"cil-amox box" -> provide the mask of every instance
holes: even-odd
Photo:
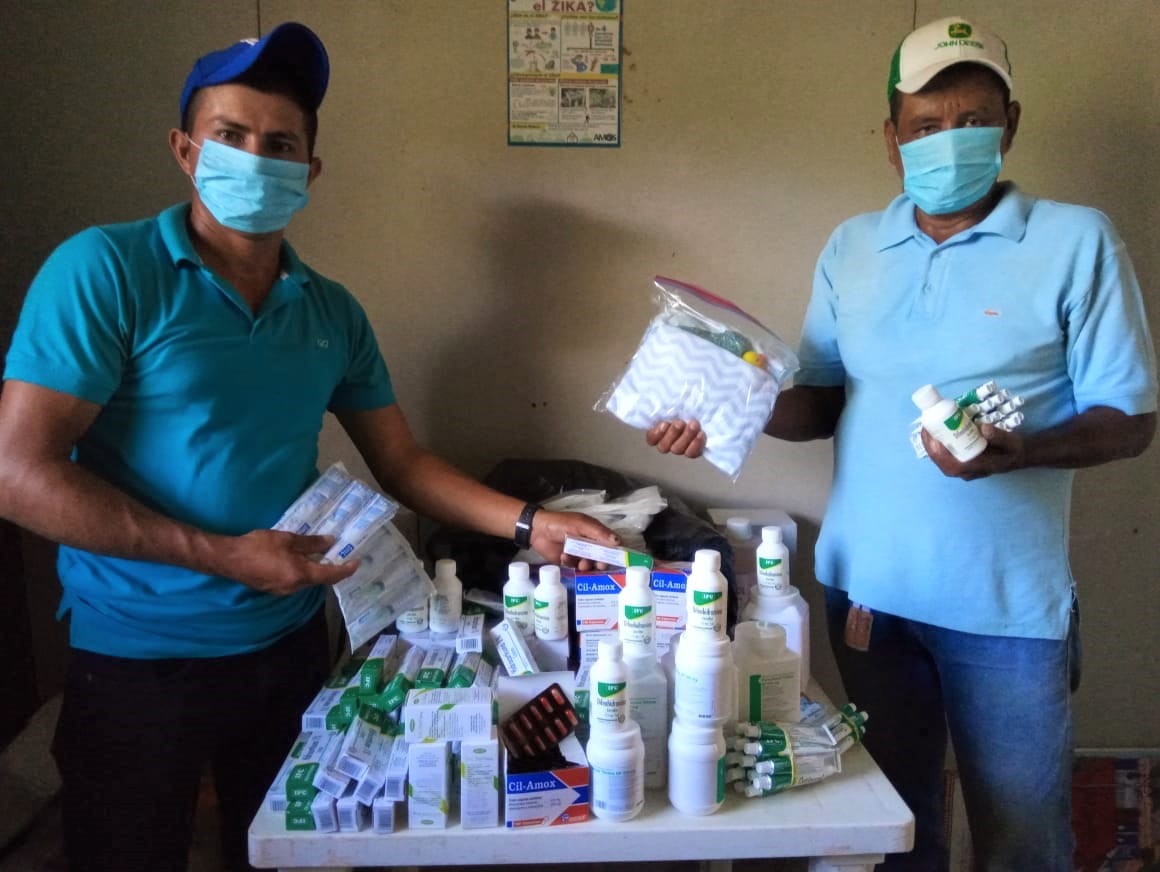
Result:
[[[576,572],[574,584],[575,596],[575,627],[581,633],[616,630],[618,626],[618,596],[626,584],[624,570],[615,572]],[[657,629],[670,631],[683,630],[686,624],[685,605],[685,592],[690,564],[656,564],[651,571],[650,586],[653,592]]]
[[[504,823],[508,828],[561,825],[580,822],[589,819],[589,770],[587,758],[577,736],[572,732],[559,745],[559,750],[569,765],[564,767],[521,771],[515,759],[504,748]],[[500,723],[555,682],[569,698],[574,700],[574,676],[570,671],[539,673],[517,677],[501,676],[497,686]]]

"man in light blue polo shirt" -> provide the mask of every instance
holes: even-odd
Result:
[[[331,545],[329,537],[299,536],[268,529],[317,474],[317,440],[327,411],[336,415],[383,489],[427,517],[515,540],[555,560],[567,534],[616,543],[604,526],[579,514],[549,512],[485,488],[415,443],[365,314],[347,290],[303,265],[282,235],[322,168],[313,147],[330,65],[319,37],[302,25],[290,23],[197,60],[180,96],[181,126],[168,135],[173,156],[192,183],[192,200],[146,221],[88,229],[59,246],[33,281],[7,358],[0,407],[0,513],[61,545],[58,565],[73,651],[54,751],[62,775],[65,846],[72,870],[157,871],[185,869],[202,766],[213,764],[227,868],[246,868],[246,829],[295,736],[302,712],[322,683],[330,663],[321,608],[326,587],[349,575],[357,565],[325,566],[313,559]]]
[[[1106,217],[1091,209],[1039,199],[996,177],[1018,129],[1020,105],[1010,100],[1011,73],[1003,40],[976,23],[952,17],[928,24],[906,37],[894,57],[888,86],[891,114],[883,126],[889,160],[903,179],[905,192],[881,212],[858,216],[837,227],[819,259],[803,330],[796,386],[779,399],[766,433],[793,441],[835,437],[835,476],[816,551],[816,574],[825,586],[831,643],[849,696],[873,715],[866,745],[917,816],[914,852],[889,856],[883,869],[940,870],[948,864],[942,837],[943,769],[948,728],[958,762],[978,869],[1071,870],[1070,773],[1072,746],[1069,685],[1075,628],[1067,526],[1073,470],[1140,454],[1154,436],[1157,390],[1155,358],[1137,283],[1125,247]],[[953,398],[991,379],[1025,400],[1025,422],[1013,433],[983,425],[986,452],[963,464],[924,432],[929,460],[917,458],[906,436],[918,413],[910,395],[927,382]],[[697,456],[704,439],[690,423],[672,422],[647,434],[659,450]]]

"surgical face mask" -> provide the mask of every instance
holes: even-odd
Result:
[[[205,140],[201,146],[189,141],[201,151],[193,179],[201,200],[216,220],[228,228],[249,233],[269,233],[285,228],[295,213],[308,203],[307,185],[310,164],[263,157],[225,145],[215,140]]]
[[[951,129],[917,139],[899,146],[904,172],[904,191],[923,212],[932,215],[950,214],[966,208],[986,196],[997,178],[1001,165],[1000,145],[1004,127],[975,127]]]

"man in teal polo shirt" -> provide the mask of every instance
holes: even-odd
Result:
[[[62,244],[45,263],[29,292],[6,363],[0,406],[0,509],[5,517],[60,544],[59,568],[73,651],[54,751],[62,774],[66,850],[73,870],[184,870],[201,770],[211,761],[222,811],[223,849],[229,868],[246,868],[246,828],[298,731],[298,720],[329,668],[322,605],[326,588],[356,568],[318,563],[331,540],[269,530],[317,473],[317,441],[325,413],[334,412],[383,489],[424,515],[533,546],[550,559],[558,559],[565,534],[615,543],[607,528],[579,514],[547,512],[485,488],[418,445],[411,435],[364,311],[345,289],[302,264],[282,234],[322,166],[312,150],[330,65],[318,36],[302,25],[291,23],[197,60],[180,97],[181,125],[168,138],[179,167],[192,181],[192,200],[147,221],[88,229]]]
[[[891,115],[883,124],[889,161],[902,177],[905,192],[881,212],[854,217],[837,228],[820,256],[803,329],[796,386],[779,398],[766,433],[793,441],[835,437],[833,486],[816,549],[816,573],[826,590],[830,638],[848,695],[874,717],[866,745],[917,816],[914,852],[889,856],[883,869],[940,870],[948,864],[942,836],[943,773],[948,727],[961,775],[977,868],[1046,872],[1072,869],[1069,799],[1072,745],[1069,682],[1076,640],[1066,530],[1073,470],[1141,454],[1154,434],[1157,389],[1155,357],[1135,276],[1123,243],[1106,217],[1094,210],[1036,198],[996,178],[1018,129],[1020,105],[1010,100],[1011,77],[1005,44],[994,33],[958,17],[930,23],[907,36],[894,56],[888,87]],[[924,432],[925,459],[918,459],[906,435],[918,413],[910,395],[927,382],[953,398],[992,379],[1024,400],[1025,422],[1013,433],[983,425],[986,452],[963,464]],[[647,439],[664,451],[697,457],[705,440],[694,423],[674,422],[650,430]]]

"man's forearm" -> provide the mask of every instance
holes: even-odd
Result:
[[[767,435],[788,441],[807,441],[832,437],[845,404],[845,388],[841,387],[796,386],[780,394],[775,404],[772,416],[764,431]]]
[[[1156,428],[1156,413],[1129,415],[1110,407],[1098,406],[1087,410],[1063,424],[1026,436],[1023,445],[1023,467],[1082,468],[1136,456],[1143,452],[1151,442]]]
[[[220,571],[213,558],[213,536],[192,526],[175,521],[149,509],[106,481],[68,460],[42,461],[30,464],[10,460],[0,463],[0,511],[10,521],[52,541],[91,552],[129,559],[169,563],[211,573]]]

